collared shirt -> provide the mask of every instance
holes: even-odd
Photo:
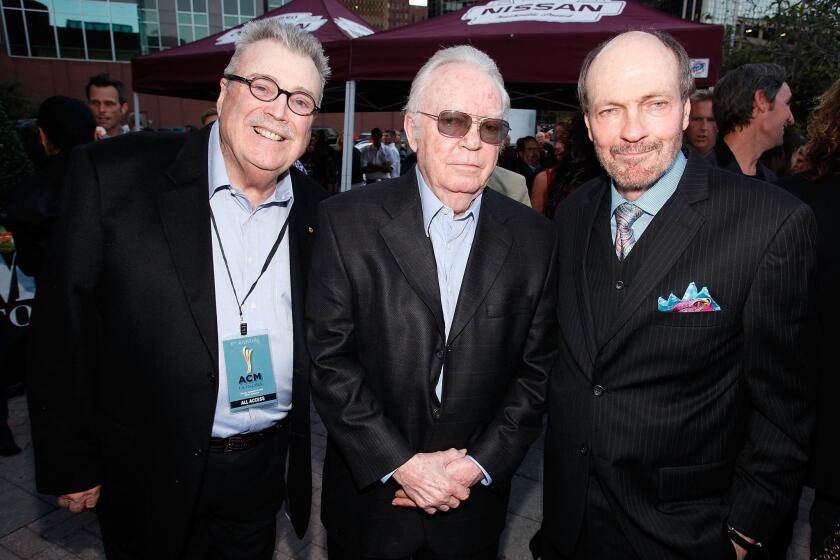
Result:
[[[393,177],[393,169],[396,158],[398,167],[399,158],[394,156],[394,152],[386,148],[384,144],[380,144],[379,149],[372,143],[361,148],[361,163],[362,169],[371,164],[379,166],[392,165],[392,172],[375,171],[365,172],[366,182],[372,182]]]
[[[268,331],[278,401],[275,405],[248,409],[242,412],[230,413],[227,379],[222,340],[239,336],[240,319],[237,299],[242,300],[257,277],[290,212],[293,202],[291,179],[287,171],[280,177],[273,195],[253,209],[243,191],[231,185],[221,150],[218,123],[214,123],[211,130],[208,151],[209,200],[236,290],[234,294],[215,231],[211,225],[219,362],[219,386],[212,435],[216,437],[228,437],[236,434],[261,431],[285,417],[291,409],[293,354],[293,333],[288,228],[269,266],[242,308],[249,335]]]
[[[446,337],[448,338],[469,256],[475,236],[481,205],[482,194],[479,194],[461,216],[455,217],[454,211],[442,203],[428,186],[418,166],[416,172],[421,201],[424,231],[432,243],[436,264]],[[492,483],[491,475],[471,456],[467,455],[479,468],[484,476],[482,484],[486,486]],[[442,402],[443,381],[445,372],[443,367],[435,391],[438,400]],[[394,472],[385,476],[381,481],[385,482]]]
[[[432,243],[436,264],[446,337],[448,338],[469,255],[475,235],[480,210],[482,194],[475,198],[469,207],[461,216],[456,218],[452,209],[444,205],[432,191],[425,181],[418,167],[416,172],[420,194],[425,234],[429,237]],[[438,400],[442,402],[442,393],[444,373],[442,371],[435,390]]]
[[[723,137],[718,136],[716,143],[708,153],[703,156],[706,161],[719,168],[736,174],[754,178],[760,180],[771,183],[776,183],[778,178],[774,173],[759,160],[756,164],[756,175],[752,176],[744,174],[734,154],[726,143]]]
[[[682,176],[687,162],[685,155],[680,150],[674,161],[665,173],[635,201],[629,201],[644,212],[631,226],[635,241],[639,241],[643,233],[659,211],[675,192]],[[610,216],[611,236],[614,241],[617,229],[615,215],[615,211],[618,206],[628,201],[620,195],[615,185],[611,180],[611,197]],[[631,252],[632,248],[627,249],[627,253]]]

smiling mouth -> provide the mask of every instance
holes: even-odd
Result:
[[[253,129],[256,134],[267,139],[278,142],[284,140],[285,138],[279,134],[275,133],[263,128],[254,126]]]

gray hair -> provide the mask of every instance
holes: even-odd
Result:
[[[713,96],[711,91],[707,89],[696,90],[690,97],[692,103],[695,103],[713,100]]]
[[[227,74],[235,74],[242,54],[250,45],[262,40],[274,40],[290,51],[310,58],[318,71],[321,81],[321,99],[323,95],[323,89],[331,74],[328,60],[318,39],[294,25],[281,23],[274,18],[264,18],[247,22],[241,29],[235,41],[235,51],[224,71]]]
[[[440,50],[433,55],[423,66],[416,75],[412,83],[408,100],[404,108],[405,112],[415,115],[422,110],[421,104],[427,94],[428,88],[434,73],[442,67],[448,64],[459,63],[472,66],[485,73],[496,85],[502,104],[502,118],[507,119],[510,109],[510,98],[504,86],[504,81],[496,64],[487,54],[469,45],[461,45]]]
[[[678,73],[680,98],[683,102],[689,99],[695,88],[690,59],[682,45],[672,35],[658,31],[645,31],[639,31],[654,36],[673,53],[676,58]],[[590,108],[587,94],[586,83],[591,66],[596,58],[608,44],[628,33],[632,33],[635,31],[628,31],[604,42],[588,53],[582,64],[578,82],[578,97],[583,113],[587,114]]]

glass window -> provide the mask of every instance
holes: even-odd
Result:
[[[30,52],[30,56],[55,58],[58,55],[55,42],[55,38],[48,13],[45,12],[25,10],[27,30],[29,38]]]
[[[9,44],[8,46],[10,54],[18,56],[29,56],[28,45],[26,39],[26,34],[24,29],[23,14],[21,10],[4,9],[4,16]]]
[[[56,30],[58,37],[61,58],[66,58],[85,59],[86,55],[84,45],[83,31],[81,26],[70,27],[66,26],[58,26]]]
[[[255,13],[254,4],[254,0],[240,0],[240,15],[253,17]]]

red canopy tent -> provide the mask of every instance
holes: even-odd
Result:
[[[546,106],[540,98],[540,89],[544,95],[558,88],[521,88],[522,84],[575,84],[583,58],[596,45],[623,31],[632,30],[658,30],[670,33],[685,47],[692,60],[698,85],[714,84],[720,70],[723,27],[679,19],[629,1],[609,0],[491,0],[458,11],[401,28],[383,32],[353,41],[351,77],[357,80],[411,80],[425,61],[441,47],[467,43],[488,53],[497,63],[510,90],[529,89],[533,107]]]
[[[241,25],[182,46],[157,53],[131,59],[133,87],[136,92],[189,98],[215,100],[218,95],[220,77],[234,50],[234,42],[241,29]],[[342,82],[348,79],[350,67],[350,39],[374,33],[368,24],[341,4],[338,0],[291,0],[293,1],[258,18],[276,18],[288,23],[293,23],[310,32],[321,41],[330,60],[333,80]]]

